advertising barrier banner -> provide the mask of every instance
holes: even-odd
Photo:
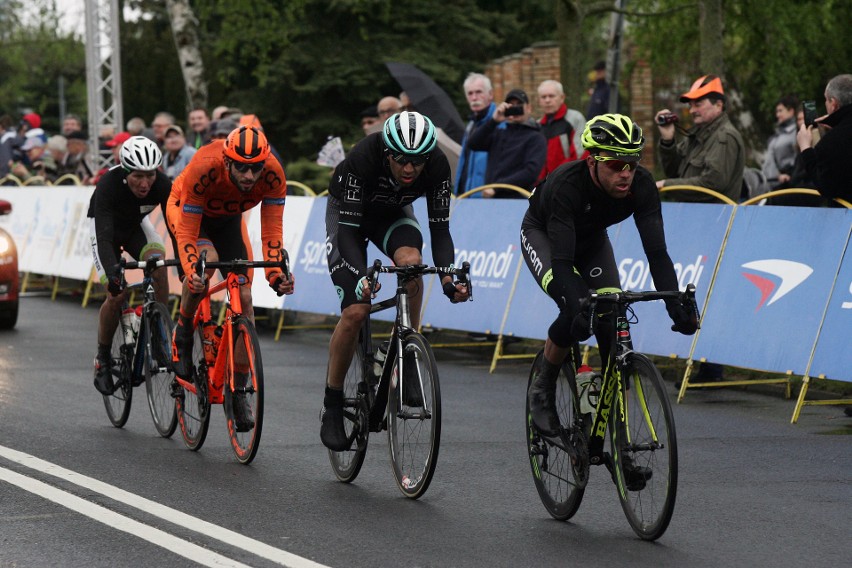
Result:
[[[706,314],[692,357],[747,368],[803,374],[806,370],[849,234],[848,212],[839,209],[771,207],[742,207],[738,209],[709,301],[705,307]]]
[[[852,333],[852,240],[848,240],[846,249],[817,343],[816,352],[809,372],[810,376],[822,376],[841,381],[852,382],[852,357],[849,350],[851,344],[850,337]],[[847,235],[852,229],[852,210],[846,210]]]
[[[456,204],[451,217],[451,228],[455,249],[455,266],[461,266],[465,261],[470,263],[473,288],[473,301],[452,305],[444,295],[437,279],[431,289],[423,319],[424,324],[440,328],[495,333],[499,331],[508,302],[518,262],[522,262],[518,233],[526,206],[526,201],[510,200],[472,200],[462,199]]]
[[[665,226],[667,248],[678,277],[678,290],[684,290],[689,283],[695,284],[699,310],[705,306],[714,268],[717,263],[733,208],[729,205],[681,203],[663,203],[662,208]],[[694,338],[670,331],[672,323],[662,301],[633,304],[633,309],[640,323],[631,332],[635,350],[645,353],[664,356],[675,355],[682,358],[688,357]],[[613,244],[622,290],[643,291],[656,289],[651,278],[650,267],[642,246],[634,221],[630,218],[620,223]]]

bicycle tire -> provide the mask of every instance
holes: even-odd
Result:
[[[193,363],[191,373],[196,385],[198,385],[196,393],[181,387],[175,399],[175,404],[180,430],[186,446],[193,451],[197,451],[203,446],[209,429],[210,411],[210,402],[208,390],[208,371],[204,356],[201,329],[196,330],[193,344],[192,357]]]
[[[388,397],[387,414],[390,459],[395,479],[400,490],[405,496],[414,499],[421,497],[427,490],[433,477],[439,453],[441,429],[441,404],[440,387],[437,366],[432,349],[426,339],[418,333],[411,333],[403,341],[403,359],[415,360],[418,377],[406,377],[404,362],[403,372],[399,374],[398,362],[394,361],[393,377],[402,377],[401,381],[391,381]],[[420,406],[410,405],[402,398],[407,398],[406,389],[412,387],[411,380],[419,378],[421,387]],[[416,391],[408,391],[417,399]]]
[[[676,434],[671,406],[659,371],[647,357],[637,352],[627,356],[624,367],[620,393],[611,419],[610,436],[614,475],[620,502],[630,525],[640,538],[651,541],[658,539],[665,532],[673,515],[676,497],[678,472]],[[650,476],[630,480],[625,472],[625,464],[631,462],[635,466],[649,468]]]
[[[369,439],[369,412],[367,407],[366,392],[362,392],[369,388],[367,380],[371,371],[367,365],[366,355],[363,340],[363,329],[357,342],[355,352],[344,380],[343,390],[344,402],[344,429],[347,436],[352,439],[352,444],[348,450],[337,452],[332,450],[328,450],[330,462],[335,475],[340,481],[349,483],[355,480],[359,473],[363,464]]]
[[[243,464],[248,464],[255,458],[261,440],[264,406],[264,384],[262,360],[258,337],[254,326],[247,317],[241,316],[232,323],[233,345],[226,347],[220,343],[220,350],[227,347],[225,365],[224,408],[227,419],[227,426],[230,443],[238,461]],[[245,395],[254,420],[254,426],[245,432],[237,432],[233,409],[234,396],[238,390]],[[238,347],[245,348],[249,363],[249,378],[244,386],[239,385],[230,375],[235,366],[232,359]]]
[[[533,480],[541,501],[548,513],[555,519],[565,521],[573,517],[581,505],[589,473],[588,452],[588,428],[579,415],[579,406],[570,369],[567,365],[563,365],[557,377],[556,388],[556,405],[560,423],[563,429],[562,443],[569,443],[582,457],[582,461],[575,465],[569,452],[549,439],[541,436],[533,424],[530,412],[528,398],[525,390],[525,423],[528,452]],[[528,379],[527,390],[540,369],[544,351],[540,351],[534,359]]]
[[[141,344],[145,347],[144,370],[148,405],[155,428],[160,436],[167,438],[172,436],[177,426],[177,416],[175,400],[171,391],[174,378],[170,356],[170,344],[174,325],[166,307],[158,302],[149,305],[144,324],[145,334],[144,340]]]
[[[132,404],[133,389],[131,375],[132,371],[133,347],[124,343],[124,336],[123,325],[120,321],[114,334],[111,348],[112,372],[115,390],[111,395],[103,395],[104,404],[110,422],[117,428],[122,428],[128,420]]]

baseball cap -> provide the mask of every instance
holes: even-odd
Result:
[[[520,89],[511,89],[505,98],[505,102],[509,102],[512,100],[518,100],[525,104],[529,104],[529,100],[528,96],[524,90]]]
[[[164,132],[164,137],[168,136],[170,132],[175,132],[181,136],[184,136],[184,132],[180,126],[173,124],[168,126]]]
[[[724,92],[721,80],[717,75],[705,75],[696,80],[692,85],[689,91],[680,96],[680,102],[687,102],[700,99],[714,93],[720,95],[724,98]]]
[[[212,131],[212,136],[226,136],[237,127],[237,123],[230,119],[221,119],[216,121]]]
[[[39,114],[33,113],[30,113],[23,115],[22,119],[28,123],[31,128],[40,128],[41,122],[41,118]]]
[[[124,143],[128,140],[131,136],[129,132],[124,131],[117,134],[110,140],[105,143],[106,146],[112,148]]]
[[[45,146],[45,142],[40,136],[28,137],[20,149],[25,152],[31,149]]]

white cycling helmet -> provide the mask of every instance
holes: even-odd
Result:
[[[120,152],[120,161],[122,166],[129,171],[152,171],[157,169],[160,165],[162,161],[162,153],[156,144],[149,139],[143,136],[133,136],[126,141],[122,146]]]

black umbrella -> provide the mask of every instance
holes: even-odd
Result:
[[[407,94],[415,110],[427,116],[451,138],[458,143],[461,142],[464,132],[464,123],[451,99],[444,90],[433,81],[431,77],[413,65],[406,63],[391,62],[385,64],[391,74]]]

